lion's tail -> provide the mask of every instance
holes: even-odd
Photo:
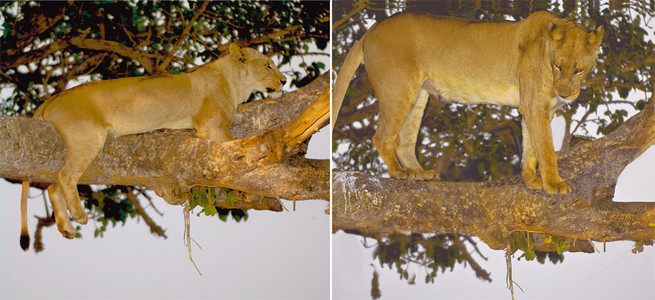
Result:
[[[22,249],[26,251],[29,248],[30,240],[27,223],[27,204],[29,188],[29,181],[23,181],[22,184],[21,207],[21,226],[20,245]]]
[[[350,82],[355,72],[363,60],[363,54],[362,45],[366,35],[363,36],[351,49],[347,55],[338,73],[333,91],[332,108],[332,128],[334,129],[339,111],[341,107]]]

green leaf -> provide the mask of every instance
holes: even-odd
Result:
[[[227,192],[227,195],[225,200],[228,205],[233,206],[238,202],[242,200],[237,194],[235,191],[231,190]]]
[[[212,216],[216,214],[217,212],[217,210],[215,206],[213,205],[207,205],[203,210],[206,216]]]

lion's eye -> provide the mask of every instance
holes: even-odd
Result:
[[[272,69],[272,67],[269,63],[267,66],[268,69]]]
[[[561,66],[556,64],[555,64],[553,65],[554,69],[555,69],[559,72],[561,72]]]
[[[583,73],[583,70],[579,69],[576,69],[574,73],[575,75],[579,75]]]

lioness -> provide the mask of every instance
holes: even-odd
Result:
[[[251,48],[240,48],[235,44],[230,44],[228,55],[196,68],[185,74],[128,78],[91,82],[57,94],[48,100],[36,110],[34,117],[44,120],[53,125],[64,140],[67,148],[66,162],[57,175],[57,183],[49,186],[48,191],[58,229],[65,238],[75,237],[75,228],[70,224],[67,207],[76,223],[86,224],[88,219],[80,200],[76,186],[81,175],[102,149],[107,137],[141,133],[164,128],[172,129],[195,128],[199,138],[221,141],[232,140],[228,130],[238,105],[247,100],[252,93],[257,91],[270,93],[273,97],[279,96],[286,79],[268,57]],[[29,244],[26,221],[26,208],[22,205],[21,245],[25,250]],[[26,181],[22,189],[26,193]],[[23,202],[28,198],[23,194]]]
[[[594,68],[603,32],[602,25],[590,34],[579,24],[555,16],[547,12],[536,12],[520,22],[490,22],[417,13],[402,13],[374,25],[353,47],[347,55],[336,80],[334,89],[332,119],[334,125],[350,80],[359,64],[363,61],[378,102],[380,111],[378,128],[373,138],[373,143],[387,166],[391,177],[413,179],[439,179],[439,173],[423,170],[416,157],[415,148],[418,132],[429,94],[462,103],[484,103],[517,106],[522,118],[523,145],[522,166],[522,179],[529,189],[543,189],[547,194],[568,193],[572,188],[558,176],[557,158],[552,141],[550,122],[555,111],[578,97],[583,80]],[[538,162],[541,178],[535,176]]]

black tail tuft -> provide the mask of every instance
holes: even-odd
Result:
[[[20,245],[23,250],[26,251],[28,250],[30,242],[30,237],[27,235],[21,235],[20,238]]]

